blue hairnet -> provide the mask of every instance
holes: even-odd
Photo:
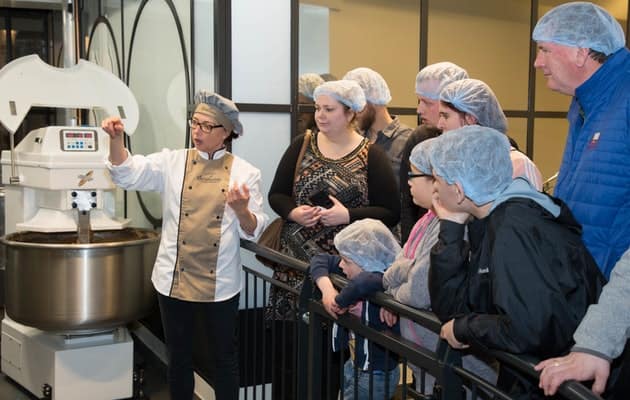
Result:
[[[468,78],[468,74],[466,70],[451,62],[438,62],[440,63],[431,64],[420,70],[416,76],[416,94],[425,97],[436,100],[439,98],[439,95],[442,88],[449,83],[458,80]]]
[[[533,30],[532,39],[537,42],[548,42],[573,47],[588,48],[609,55],[625,46],[625,34],[620,24],[603,8],[589,2],[572,2],[555,7],[545,14],[538,22]]]
[[[470,125],[444,133],[436,139],[431,152],[431,163],[434,174],[444,179],[447,183],[452,184],[458,182],[462,185],[465,195],[477,205],[483,205],[496,199],[507,187],[512,181],[512,163],[510,157],[510,145],[506,135],[491,128],[477,125]]]
[[[442,89],[439,100],[450,103],[458,110],[469,114],[475,117],[480,125],[493,128],[503,133],[507,133],[507,120],[499,103],[494,93],[489,86],[480,80],[474,79],[462,79],[448,84]]]
[[[390,266],[401,250],[397,240],[392,233],[381,221],[367,218],[359,220],[349,225],[337,233],[334,238],[334,244],[340,255],[349,258],[359,266],[366,271],[377,272],[382,272]]]
[[[306,73],[299,76],[298,83],[298,92],[304,96],[313,99],[313,92],[315,88],[325,82],[323,78],[319,74],[313,73]]]
[[[360,85],[364,92],[367,102],[377,105],[387,105],[391,100],[391,95],[387,84],[383,77],[377,72],[371,69],[362,67],[349,71],[342,79],[354,80]]]
[[[432,175],[433,173],[431,164],[430,159],[430,154],[436,138],[430,138],[426,139],[419,143],[413,148],[409,157],[409,162],[423,174]]]
[[[363,90],[358,83],[352,80],[340,80],[336,81],[327,81],[317,87],[314,92],[314,99],[321,95],[327,95],[346,105],[351,109],[356,112],[362,111],[366,104],[366,99]]]
[[[212,117],[217,118],[220,123],[225,125],[225,128],[239,136],[243,134],[243,128],[239,118],[239,110],[233,101],[218,94],[204,90],[200,90],[195,94],[194,101],[196,107],[195,112],[200,112],[208,115]],[[205,103],[206,107],[199,107]]]

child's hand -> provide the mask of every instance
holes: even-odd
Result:
[[[460,211],[455,211],[447,209],[442,203],[439,197],[439,193],[433,193],[432,198],[433,208],[436,214],[440,220],[448,220],[460,224],[466,224],[469,219],[472,216],[468,213]]]
[[[396,323],[398,318],[396,314],[387,309],[381,307],[380,312],[380,320],[386,324],[390,327],[394,326]]]
[[[348,307],[347,311],[356,316],[360,318],[361,317],[362,307],[362,302],[360,301],[358,301],[352,305],[349,307]]]
[[[337,290],[333,288],[322,291],[322,302],[326,311],[330,314],[333,319],[337,319],[338,314],[342,314],[343,312],[336,302],[335,299],[338,294]]]
[[[444,324],[441,329],[440,336],[441,338],[446,340],[452,348],[457,349],[464,349],[469,347],[469,345],[461,343],[455,338],[454,331],[454,319],[451,320]]]

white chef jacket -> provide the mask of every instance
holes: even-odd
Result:
[[[162,151],[145,156],[141,155],[128,156],[122,164],[115,166],[106,159],[106,163],[115,184],[126,190],[155,191],[161,193],[163,210],[163,218],[160,244],[151,279],[156,290],[162,295],[169,296],[176,262],[181,193],[184,178],[187,149],[172,150],[164,149]],[[257,226],[252,236],[241,229],[239,221],[233,209],[226,205],[221,225],[221,237],[216,268],[216,286],[215,301],[223,301],[231,298],[241,291],[241,275],[240,238],[257,241],[268,221],[268,217],[263,210],[263,198],[260,188],[261,175],[260,170],[235,155],[231,169],[229,186],[246,184],[250,192],[249,209],[257,219]],[[227,153],[225,149],[213,153],[213,159],[219,159]],[[201,158],[208,159],[208,153],[198,152]],[[225,195],[217,190],[216,195]]]

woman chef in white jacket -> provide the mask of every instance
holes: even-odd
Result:
[[[163,221],[160,246],[152,275],[152,282],[157,292],[168,353],[168,376],[171,399],[192,399],[194,387],[192,353],[195,315],[203,314],[209,341],[214,348],[216,367],[214,390],[217,400],[238,399],[239,384],[237,336],[237,318],[241,280],[240,238],[256,241],[269,219],[262,210],[263,198],[260,189],[261,174],[257,168],[226,150],[226,144],[243,133],[243,129],[238,117],[238,109],[232,101],[217,94],[201,91],[194,96],[196,106],[189,122],[194,149],[164,150],[147,156],[131,155],[124,146],[124,126],[119,117],[106,118],[101,127],[110,135],[110,152],[107,164],[114,182],[123,189],[160,192],[163,204]]]

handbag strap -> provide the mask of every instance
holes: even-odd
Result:
[[[307,130],[304,135],[304,139],[297,159],[296,164],[294,171],[294,182],[297,177],[299,173],[299,169],[308,145],[311,139],[311,131]]]

